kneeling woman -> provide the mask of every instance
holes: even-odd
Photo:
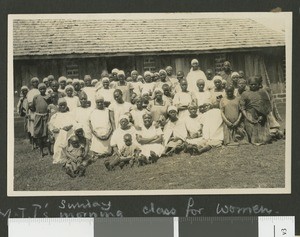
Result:
[[[146,112],[143,116],[143,125],[137,134],[137,140],[141,145],[141,150],[142,150],[141,154],[145,156],[150,162],[156,162],[161,155],[164,151],[164,146],[162,145],[163,139],[163,133],[161,129],[162,128],[156,128],[153,124],[153,119],[151,114]]]
[[[184,120],[182,120],[178,119],[178,111],[176,107],[174,106],[169,106],[168,109],[169,120],[167,122],[164,128],[164,139],[165,151],[166,155],[171,155],[175,152],[176,153],[180,153],[185,147],[184,148],[184,143],[187,137],[187,132]]]

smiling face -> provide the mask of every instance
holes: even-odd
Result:
[[[123,99],[122,96],[123,96],[121,92],[119,91],[115,91],[114,94],[114,98],[117,103],[123,103]]]
[[[149,128],[152,124],[153,120],[151,115],[149,114],[147,114],[143,116],[143,122],[145,127]]]

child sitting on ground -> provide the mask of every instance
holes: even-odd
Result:
[[[67,160],[63,167],[68,175],[73,178],[77,177],[78,176],[80,177],[85,175],[86,165],[87,167],[88,162],[84,159],[84,155],[85,151],[83,146],[81,146],[78,138],[76,135],[72,135],[69,139],[68,142],[68,146],[62,150],[67,158]]]
[[[133,144],[131,134],[127,133],[123,137],[125,145],[115,154],[113,159],[110,161],[108,160],[104,163],[108,171],[111,171],[115,169],[118,165],[121,169],[126,165],[131,164],[131,168],[137,161],[141,162],[144,160],[142,159],[140,160],[139,158],[141,150],[136,144]]]

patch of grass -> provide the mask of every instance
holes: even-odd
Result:
[[[31,151],[30,146],[25,140],[16,138],[14,171],[15,175],[14,184],[15,191],[54,191],[77,190],[125,190],[180,189],[194,189],[249,188],[283,188],[285,183],[285,141],[281,140],[268,145],[262,146],[245,145],[238,147],[230,147],[216,148],[200,156],[192,157],[187,154],[182,154],[169,157],[161,158],[157,163],[141,167],[134,166],[133,168],[126,167],[122,170],[118,169],[112,172],[108,172],[105,167],[103,160],[99,160],[87,168],[86,177],[72,179],[63,171],[61,165],[56,164],[52,164],[52,157],[48,156],[40,159],[38,151]]]

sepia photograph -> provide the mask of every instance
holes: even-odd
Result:
[[[291,192],[291,112],[292,18],[292,14],[287,12],[271,12],[267,13],[181,13],[75,14],[8,15],[8,132],[8,196],[107,195],[168,195],[207,194],[271,194]]]

